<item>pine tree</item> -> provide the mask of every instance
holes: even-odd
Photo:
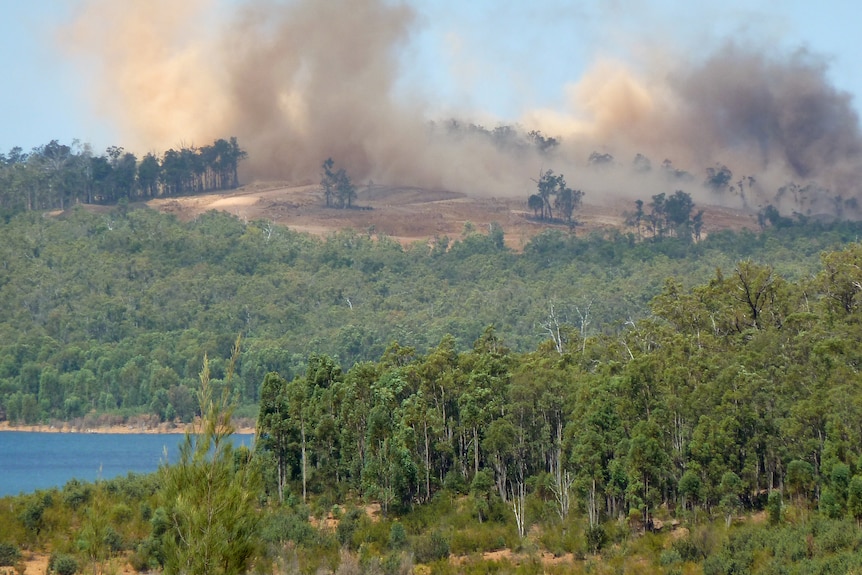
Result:
[[[247,572],[258,553],[257,536],[259,524],[258,505],[259,477],[248,456],[237,458],[230,439],[234,431],[231,419],[233,409],[227,384],[219,400],[214,400],[208,361],[205,356],[200,378],[201,386],[199,397],[202,416],[192,432],[188,432],[180,449],[180,460],[174,465],[164,465],[161,470],[163,482],[161,496],[171,526],[164,536],[164,575],[229,575]],[[227,382],[231,377],[239,352],[238,339],[227,372]]]

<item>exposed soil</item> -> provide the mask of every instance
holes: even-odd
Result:
[[[50,556],[48,553],[25,553],[20,565],[24,571],[17,571],[23,575],[45,575],[49,572],[48,567]],[[113,573],[117,575],[134,575],[137,573],[124,556],[112,558],[107,564],[101,566],[100,573]]]
[[[352,209],[326,208],[320,186],[308,184],[297,185],[285,182],[256,182],[228,192],[184,197],[154,199],[147,204],[163,212],[172,213],[184,221],[210,210],[221,210],[234,214],[247,221],[264,220],[287,226],[294,230],[320,235],[347,228],[390,236],[405,245],[444,236],[460,238],[468,221],[481,231],[494,221],[504,229],[507,246],[519,250],[536,234],[549,227],[567,230],[566,224],[538,221],[526,207],[526,198],[499,198],[475,197],[455,192],[403,186],[376,186],[361,189]],[[634,210],[633,202],[620,201],[606,205],[584,204],[576,215],[579,223],[575,231],[580,235],[603,229],[626,229],[624,212]],[[756,228],[756,222],[752,214],[732,209],[713,206],[697,206],[704,211],[704,234],[720,229]]]

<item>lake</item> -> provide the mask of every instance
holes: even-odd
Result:
[[[0,497],[54,487],[60,487],[73,478],[81,481],[92,482],[98,479],[109,479],[129,473],[148,473],[156,471],[163,460],[166,449],[169,461],[175,461],[178,456],[179,447],[184,438],[184,434],[95,434],[73,433],[0,432]],[[237,434],[233,436],[233,446],[252,445],[253,435]]]

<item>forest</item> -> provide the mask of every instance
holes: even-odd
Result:
[[[93,427],[99,417],[121,421],[135,415],[150,414],[164,421],[190,421],[196,410],[197,375],[204,352],[212,356],[214,378],[224,377],[220,358],[227,356],[235,334],[243,333],[246,344],[233,384],[241,415],[254,418],[263,376],[274,370],[289,380],[305,370],[310,353],[329,354],[345,371],[358,361],[377,361],[392,342],[426,353],[451,334],[459,351],[468,350],[490,324],[512,350],[526,353],[548,339],[574,336],[588,342],[623,335],[652,314],[648,304],[672,277],[688,288],[723,269],[727,274],[741,261],[768,262],[777,276],[796,281],[816,275],[821,251],[839,248],[856,238],[860,227],[852,222],[769,227],[761,232],[717,232],[700,241],[666,235],[638,238],[634,231],[577,236],[555,228],[535,236],[519,254],[506,248],[499,228],[483,233],[468,229],[458,238],[442,237],[406,248],[382,234],[345,230],[321,239],[261,221],[246,222],[214,211],[187,223],[146,208],[122,205],[98,214],[78,206],[54,218],[35,211],[19,213],[0,228],[0,335],[0,415],[13,422],[79,421]]]
[[[652,197],[648,234],[634,212],[631,229],[577,235],[572,227],[540,232],[519,253],[506,248],[500,227],[404,246],[372,230],[344,230],[320,239],[264,221],[248,221],[212,211],[186,223],[128,200],[95,211],[81,205],[47,216],[43,199],[6,211],[0,241],[0,420],[28,424],[68,421],[84,427],[141,417],[192,424],[178,462],[152,474],[65,486],[3,499],[0,508],[0,573],[36,552],[51,553],[49,569],[59,574],[133,567],[170,573],[328,573],[846,573],[862,569],[862,424],[860,300],[862,289],[862,224],[786,221],[754,231],[694,234],[693,205],[676,195]],[[254,449],[233,449],[229,438],[240,417],[257,424]],[[684,204],[687,220],[674,224],[664,201]],[[566,191],[565,181],[548,172],[548,186]]]
[[[115,204],[120,201],[142,200],[159,196],[181,195],[235,188],[238,184],[238,164],[248,155],[239,146],[236,138],[215,140],[213,144],[200,147],[186,146],[165,151],[160,157],[151,152],[139,160],[136,155],[117,146],[109,146],[103,154],[96,154],[90,146],[76,141],[69,146],[54,140],[27,153],[20,146],[0,154],[0,219],[7,219],[20,211],[64,209],[77,204]]]
[[[862,247],[854,241],[842,249],[823,252],[812,272],[793,279],[749,258],[690,286],[668,277],[642,317],[631,317],[616,329],[588,331],[546,315],[547,334],[532,350],[514,350],[493,326],[486,326],[467,349],[449,334],[425,351],[393,341],[376,360],[358,360],[345,370],[333,356],[312,352],[292,375],[272,370],[261,376],[255,449],[233,451],[228,442],[236,393],[233,383],[252,342],[233,341],[225,359],[202,357],[196,386],[201,416],[177,466],[166,466],[155,476],[131,476],[89,485],[73,481],[61,488],[8,499],[0,539],[15,558],[28,549],[52,548],[54,560],[101,568],[113,561],[130,561],[137,569],[163,568],[166,573],[182,572],[184,532],[203,520],[194,510],[211,505],[227,514],[206,528],[196,558],[212,553],[237,573],[274,561],[284,573],[620,572],[689,573],[847,573],[862,567],[862,453],[859,294],[862,289]],[[177,485],[200,487],[177,500]],[[485,554],[513,551],[491,560]],[[209,370],[220,365],[220,380]]]

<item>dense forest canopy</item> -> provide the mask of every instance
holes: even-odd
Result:
[[[186,529],[219,529],[207,520],[206,505],[218,506],[242,543],[223,563],[240,573],[266,552],[255,545],[258,534],[274,546],[290,539],[311,554],[341,546],[345,565],[367,540],[391,562],[386,573],[410,562],[444,560],[453,548],[463,553],[504,546],[527,549],[533,527],[562,536],[539,543],[558,552],[590,553],[629,541],[630,534],[657,530],[663,519],[732,523],[742,511],[766,510],[773,525],[816,511],[823,531],[862,519],[859,295],[862,290],[860,223],[820,223],[765,213],[761,231],[700,233],[702,214],[683,190],[636,202],[630,230],[577,235],[570,211],[568,230],[553,227],[537,235],[518,253],[507,248],[498,224],[481,233],[468,224],[458,238],[438,237],[406,247],[380,233],[345,230],[320,238],[211,211],[185,223],[127,200],[95,211],[77,205],[51,216],[40,209],[109,199],[102,195],[77,196],[37,162],[19,159],[5,164],[3,175],[29,183],[10,196],[33,203],[8,205],[0,236],[0,419],[27,424],[64,420],[89,425],[146,415],[157,421],[199,422],[178,466],[164,466],[160,486],[137,477],[89,486],[71,482],[58,497],[37,494],[9,505],[14,518],[0,526],[0,554],[43,544],[46,525],[80,530],[76,546],[54,541],[53,570],[83,561],[98,565],[126,549],[140,570],[222,560],[207,555],[221,544],[210,530],[195,557],[182,551]],[[721,543],[687,537],[660,561],[670,569],[701,562],[704,572],[721,573],[752,567],[753,558],[735,554],[733,537]],[[170,187],[168,152],[158,163],[160,194],[234,185],[241,152],[232,140],[233,163],[223,170],[203,161]],[[338,514],[338,532],[316,536],[307,523],[311,503],[329,514],[335,502],[378,504],[390,530],[385,537],[364,533],[361,513]],[[422,508],[486,526],[496,543],[454,539],[453,525],[428,533]],[[536,184],[543,218],[581,197],[549,170]],[[256,451],[233,450],[228,441],[233,410],[258,420]],[[140,175],[122,180],[123,152],[118,148],[103,159],[112,167],[103,184],[137,183],[111,200],[145,197]],[[809,557],[847,568],[849,541],[811,551]],[[99,519],[106,496],[140,502],[140,510],[116,511],[110,527]],[[323,185],[352,187],[345,172],[326,161]],[[179,491],[198,497],[196,504],[177,497]],[[752,550],[771,544],[760,534]]]
[[[447,334],[425,351],[393,342],[373,361],[358,361],[346,368],[326,353],[311,353],[293,374],[271,370],[261,376],[255,451],[234,451],[224,442],[232,427],[222,415],[246,357],[256,356],[252,340],[242,354],[235,343],[229,360],[198,362],[202,419],[178,466],[164,466],[157,482],[133,477],[90,486],[72,482],[63,489],[10,501],[10,520],[0,526],[0,538],[25,546],[43,546],[60,525],[78,533],[77,550],[56,537],[51,544],[67,558],[100,565],[129,548],[133,565],[142,570],[204,560],[211,553],[243,568],[265,557],[294,561],[297,571],[363,564],[368,572],[407,573],[414,562],[431,564],[429,572],[451,573],[449,556],[510,548],[525,553],[576,554],[556,569],[607,572],[615,566],[666,574],[701,568],[703,573],[768,573],[793,565],[807,573],[843,573],[860,566],[858,524],[862,517],[862,419],[860,395],[862,247],[854,241],[841,250],[824,251],[810,273],[779,274],[774,266],[747,258],[687,286],[672,277],[664,281],[645,314],[608,329],[588,332],[590,306],[575,306],[582,323],[566,324],[551,306],[540,326],[549,334],[536,347],[514,350],[494,327],[487,327],[466,347]],[[202,533],[199,554],[183,553],[182,536],[192,525]],[[236,548],[220,544],[219,525],[229,526],[238,536]],[[442,254],[392,250],[406,258],[446,257],[469,237]],[[661,540],[651,533],[677,521],[687,526]],[[358,236],[342,234],[331,238],[351,253]],[[361,507],[369,502],[379,506],[383,519],[374,522]],[[115,509],[106,523],[93,520],[108,500]],[[207,505],[221,514],[217,524],[206,524]],[[526,560],[531,572],[549,572],[547,565]],[[740,514],[765,511],[762,525]],[[489,567],[480,557],[467,560],[476,570]],[[217,485],[217,500],[206,497],[208,484]],[[486,236],[472,240],[500,251]],[[783,247],[803,238],[784,235]],[[128,501],[141,501],[138,512],[129,508]],[[102,528],[105,539],[93,539],[96,528]],[[211,367],[218,369],[222,381],[211,378]],[[319,526],[332,518],[338,528]],[[821,238],[837,232],[821,228]],[[220,391],[223,403],[209,399]]]
[[[234,383],[240,402],[255,405],[264,374],[274,370],[290,377],[302,369],[310,352],[333,354],[346,370],[356,361],[377,359],[393,340],[423,352],[435,347],[447,333],[455,337],[458,349],[465,349],[491,324],[513,350],[528,351],[550,336],[549,323],[567,325],[587,337],[624,332],[626,322],[649,316],[648,301],[660,292],[667,277],[677,277],[685,285],[734,267],[741,258],[772,263],[775,273],[796,281],[816,273],[820,251],[852,241],[859,231],[855,223],[771,228],[761,233],[717,233],[698,243],[666,236],[649,242],[618,234],[578,237],[553,229],[536,236],[519,254],[504,248],[500,229],[484,234],[469,230],[460,238],[441,238],[405,249],[389,238],[346,230],[321,240],[264,222],[246,222],[212,211],[187,224],[151,210],[121,208],[98,215],[78,208],[53,219],[34,212],[18,214],[0,228],[0,296],[4,311],[0,324],[0,396],[6,419],[29,422],[82,418],[93,411],[119,414],[156,413],[163,419],[190,418],[194,411],[193,396],[202,353],[224,357],[235,334],[244,332],[248,342]]]

